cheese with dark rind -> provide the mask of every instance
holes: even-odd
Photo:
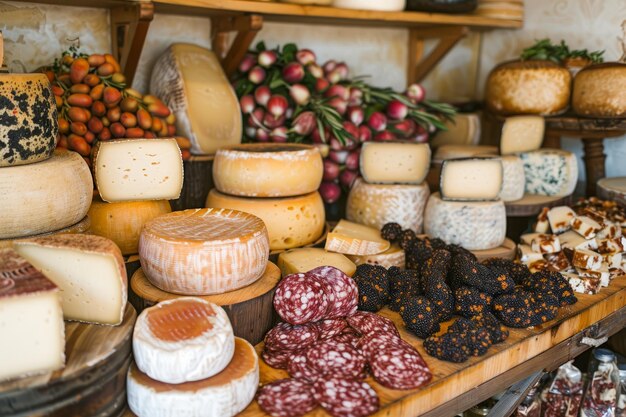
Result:
[[[604,118],[619,118],[626,117],[626,63],[616,62],[606,63],[588,66],[577,73],[573,83],[572,104],[573,109],[576,114],[589,117]]]

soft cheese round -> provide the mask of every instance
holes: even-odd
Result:
[[[500,157],[503,169],[503,181],[499,196],[501,200],[506,202],[519,200],[524,196],[525,182],[524,164],[520,157],[515,155],[504,155]]]
[[[140,370],[152,378],[162,382],[175,384],[205,379],[220,373],[232,359],[234,350],[234,336],[230,321],[226,313],[220,306],[196,297],[184,297],[165,301],[145,310],[138,316],[133,335],[133,350],[135,362]]]
[[[218,149],[213,165],[213,179],[215,186],[220,192],[231,195],[253,197],[286,197],[306,194],[316,191],[321,183],[323,174],[323,164],[320,152],[316,147],[301,144],[275,143],[253,143]]]
[[[93,182],[89,168],[81,156],[74,152],[60,149],[55,151],[52,157],[44,161],[33,164],[0,168],[0,239],[30,236],[52,232],[76,224],[86,216],[93,197]]]
[[[578,115],[602,118],[620,118],[626,116],[626,63],[611,62],[589,66],[581,70],[576,76],[573,83],[572,104],[573,109]]]
[[[45,74],[0,74],[0,167],[30,164],[45,160],[51,157],[57,143],[58,125],[56,102],[52,92],[50,83]]]
[[[165,291],[187,295],[202,295],[217,294],[235,290],[253,283],[263,275],[269,254],[268,231],[261,219],[251,214],[229,209],[210,208],[179,211],[160,216],[146,223],[141,233],[139,243],[139,253],[141,264],[148,279],[156,286]]]

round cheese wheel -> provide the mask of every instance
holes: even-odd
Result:
[[[38,238],[51,235],[64,234],[82,234],[88,232],[90,227],[91,223],[89,216],[85,216],[81,221],[75,224],[68,227],[64,228],[51,232],[37,235],[23,237],[24,239],[29,238]],[[14,239],[13,238],[9,239],[0,239],[0,249],[7,248],[11,248],[14,242],[18,241],[23,238],[18,238]]]
[[[166,200],[155,200],[147,201],[107,203],[96,197],[92,202],[88,214],[91,220],[90,233],[108,238],[112,240],[117,244],[124,255],[129,255],[138,253],[138,244],[141,231],[145,223],[157,217],[171,212],[170,202]]]
[[[471,157],[481,155],[498,155],[498,149],[496,146],[482,145],[443,145],[438,147],[433,158],[433,162],[442,162],[445,160]]]
[[[76,224],[86,216],[93,196],[93,182],[89,168],[81,156],[74,152],[60,149],[55,151],[52,157],[44,161],[33,164],[0,168],[0,175],[0,239],[29,236],[51,232]]]
[[[168,384],[151,378],[137,368],[136,364],[131,364],[127,377],[127,393],[129,408],[139,417],[231,417],[244,410],[253,399],[259,384],[259,368],[257,355],[253,347],[243,339],[235,338],[235,347],[232,359],[226,368],[221,372],[213,377],[202,380],[177,384]]]
[[[626,117],[626,63],[613,62],[589,66],[579,71],[574,80],[572,99],[572,105],[574,112],[580,115],[601,118],[619,118]]]
[[[325,225],[325,214],[324,205],[320,194],[316,192],[296,197],[274,198],[250,198],[229,196],[214,189],[208,194],[206,207],[227,208],[254,214],[263,220],[268,230],[271,250],[279,250],[305,246],[314,242],[322,235]]]
[[[30,164],[45,160],[51,157],[56,146],[58,130],[58,123],[56,102],[48,79],[45,74],[0,74],[0,167]]]
[[[564,112],[568,107],[571,89],[572,74],[564,67],[551,61],[531,60],[527,61],[513,61],[504,63],[497,66],[489,74],[486,85],[486,102],[489,109],[494,113],[504,115],[527,114],[553,115]]]
[[[608,200],[613,200],[622,206],[626,206],[626,177],[613,177],[611,178],[606,178],[600,179],[597,183],[597,191],[599,197]]]
[[[265,270],[269,254],[268,232],[262,220],[250,214],[228,209],[189,209],[160,216],[146,223],[141,233],[138,248],[142,267],[149,280],[156,286],[165,291],[187,295],[202,295],[217,294],[238,289],[254,282],[262,276]]]
[[[231,195],[254,197],[284,197],[302,195],[316,191],[321,183],[323,174],[323,164],[320,152],[316,147],[298,144],[256,143],[224,148],[217,151],[213,166],[213,179],[215,186],[220,192]]]
[[[152,378],[166,383],[180,383],[208,378],[222,371],[232,359],[234,348],[234,336],[230,321],[225,311],[218,305],[196,297],[183,297],[177,299],[165,301],[144,310],[138,317],[135,325],[133,337],[133,350],[135,362],[140,370]]]

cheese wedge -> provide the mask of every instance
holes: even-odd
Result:
[[[360,172],[366,182],[384,184],[419,184],[423,182],[430,168],[431,152],[429,145],[412,142],[365,142],[361,148],[360,161]]]
[[[577,215],[570,207],[566,206],[558,206],[550,209],[547,214],[548,220],[550,224],[551,229],[553,234],[560,234],[570,230],[571,226],[571,220]]]
[[[380,265],[386,268],[394,266],[405,270],[405,263],[406,261],[405,252],[401,247],[396,244],[392,244],[388,250],[379,254],[369,255],[348,255],[348,258],[352,260],[356,265],[367,264]]]
[[[320,248],[302,248],[298,249],[294,249],[283,252],[278,256],[277,264],[281,271],[283,277],[291,274],[307,272],[320,266],[332,266],[342,271],[348,276],[352,276],[356,270],[356,265],[344,255],[337,253],[328,252]]]
[[[502,155],[515,154],[525,152],[534,151],[540,148],[543,141],[545,126],[545,121],[543,117],[539,116],[517,116],[513,117],[508,117],[505,121],[503,125],[500,146],[500,151]]]
[[[382,238],[380,233],[377,229],[351,222],[342,219],[328,235],[326,241],[325,248],[327,251],[336,252],[348,255],[370,255],[382,253],[389,249],[390,242]]]
[[[595,237],[597,232],[599,232],[604,227],[590,217],[586,216],[576,216],[571,219],[571,229],[586,239],[590,239]]]
[[[576,156],[570,152],[558,149],[547,149],[542,149],[521,153],[520,156],[524,164],[526,182],[525,187],[525,192],[529,194],[564,197],[573,193],[578,179],[578,168]]]
[[[470,157],[472,158],[450,159],[443,162],[440,180],[440,189],[441,197],[445,200],[479,201],[494,200],[498,199],[502,187],[503,179],[503,169],[501,161],[497,158],[486,158]]]
[[[519,244],[517,248],[517,254],[520,261],[526,265],[534,263],[538,261],[543,261],[544,259],[542,254],[538,252],[533,251],[530,245],[526,244]]]
[[[447,145],[444,145],[437,148],[433,158],[433,162],[443,162],[444,160],[453,159],[464,158],[482,155],[489,155],[498,156],[498,148],[494,146],[479,145],[475,146]]]

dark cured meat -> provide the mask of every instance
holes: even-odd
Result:
[[[271,351],[264,349],[261,356],[265,363],[274,368],[279,369],[287,369],[290,357],[294,353],[291,351]]]
[[[292,274],[283,278],[278,285],[275,293],[273,302],[275,310],[284,321],[293,324],[303,324],[311,322],[315,322],[325,318],[329,309],[329,303],[334,304],[327,298],[325,286],[315,277],[309,274]]]
[[[261,388],[257,399],[259,406],[267,413],[274,417],[297,417],[305,414],[314,409],[318,404],[314,397],[312,385],[304,381],[293,379],[283,379],[266,385]]]
[[[388,388],[401,390],[414,389],[420,387],[429,382],[432,376],[427,366],[417,351],[408,349],[404,347],[385,349],[372,356],[372,359],[369,364],[372,373],[375,379],[381,384]]]
[[[359,379],[364,375],[365,359],[355,348],[348,344],[331,341],[323,341],[308,349],[306,353],[307,363],[310,368],[322,374],[326,377],[335,377],[353,379]]]
[[[379,409],[379,399],[376,393],[368,383],[336,378],[332,378],[327,380],[319,380],[313,386],[314,396],[320,405],[334,417],[364,417],[374,413]]]
[[[358,311],[353,315],[345,318],[349,325],[361,334],[364,335],[375,332],[385,332],[394,334],[400,337],[399,333],[395,325],[391,320],[374,313]]]
[[[292,325],[288,323],[282,322],[278,324],[267,333],[265,339],[265,348],[272,351],[277,351],[303,349],[312,345],[320,338],[320,331],[318,326],[313,324],[297,325]]]
[[[299,352],[292,355],[289,359],[287,367],[288,372],[291,377],[313,382],[317,381],[322,375],[321,373],[314,369],[309,366],[308,360],[305,352]]]
[[[319,331],[320,339],[325,339],[332,338],[342,333],[348,327],[348,323],[344,319],[339,318],[335,319],[331,319],[323,320],[319,322],[315,323],[315,325]]]
[[[357,310],[358,304],[358,288],[353,279],[338,269],[330,266],[324,266],[313,269],[305,274],[316,277],[318,281],[322,284],[323,290],[327,295],[329,306],[328,310],[324,318],[328,319],[344,317],[352,314]]]

